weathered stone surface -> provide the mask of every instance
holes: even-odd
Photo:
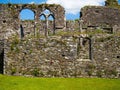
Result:
[[[105,27],[110,26],[111,27],[115,25],[119,25],[120,23],[120,10],[116,8],[107,7],[103,6],[87,6],[83,8],[82,9],[81,11],[82,15],[81,19],[82,19],[84,24],[87,26],[101,26]]]
[[[55,19],[55,28],[58,29],[56,28],[61,27],[62,30],[65,26],[64,24],[64,20],[65,14],[64,8],[59,5],[51,4],[42,4],[38,5],[32,4],[0,4],[0,13],[1,11],[0,16],[1,20],[0,18],[0,25],[1,23],[3,24],[7,24],[8,26],[9,27],[15,30],[18,30],[21,23],[22,25],[22,22],[20,22],[20,18],[19,16],[20,12],[24,9],[29,9],[33,11],[35,15],[35,19],[34,24],[31,25],[37,24],[41,25],[40,24],[40,19],[39,21],[40,16],[45,9],[46,9],[50,10],[53,14]],[[36,27],[39,25],[35,25],[37,26],[34,28],[38,28],[40,27]]]
[[[120,32],[119,18],[120,20],[119,14],[119,10],[114,8],[108,7],[85,7],[82,11],[82,17],[80,23],[79,20],[74,21],[70,21],[64,22],[64,9],[59,5],[50,5],[46,4],[40,5],[29,4],[19,5],[14,5],[10,4],[6,5],[0,4],[0,25],[1,23],[0,30],[0,73],[12,75],[25,75],[45,77],[103,77],[116,78],[120,78],[120,35],[119,30]],[[48,36],[45,36],[44,21],[40,21],[39,18],[40,13],[46,8],[54,13],[55,21],[55,29],[60,29],[56,30],[54,35],[52,29],[54,26],[52,26],[54,21],[50,21],[48,29],[51,29],[47,31]],[[20,11],[26,8],[31,9],[35,13],[36,17],[34,21],[21,21],[18,17]],[[22,27],[24,30],[18,27],[22,24]],[[109,31],[103,31],[104,28]],[[66,27],[63,29],[64,25]],[[102,29],[99,27],[103,27]],[[110,33],[111,31],[112,29],[112,33]]]
[[[16,36],[7,40],[5,46],[5,50],[6,54],[5,59],[5,68],[4,72],[5,74],[20,75],[29,75],[47,77],[86,77],[90,76],[107,77],[113,78],[114,77],[119,77],[119,72],[120,74],[119,67],[120,63],[119,59],[120,51],[120,45],[119,47],[120,42],[120,38],[115,36],[105,34],[106,37],[102,37],[102,35],[97,36],[97,35],[92,37],[92,40],[94,40],[92,44],[92,60],[90,60],[89,55],[90,54],[89,49],[89,45],[90,43],[84,39],[86,41],[83,41],[84,43],[82,47],[80,46],[79,37],[67,36],[51,36],[48,38],[31,38],[30,36],[25,38],[21,41]]]

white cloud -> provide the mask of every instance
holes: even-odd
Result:
[[[105,0],[47,0],[47,3],[50,4],[59,4],[65,8],[67,14],[77,14],[80,10],[81,8],[87,5],[94,5],[99,6],[103,5]]]
[[[35,2],[33,1],[28,4],[35,4]]]

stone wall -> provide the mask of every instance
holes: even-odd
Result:
[[[79,27],[80,29],[79,24],[80,26],[79,20],[75,20],[71,21],[67,20],[69,21],[66,21],[66,31],[79,31]]]
[[[10,4],[6,5],[0,4],[0,25],[1,23],[0,30],[0,73],[11,75],[25,75],[45,77],[101,77],[120,78],[120,33],[119,22],[120,18],[119,13],[120,13],[118,9],[107,7],[84,7],[82,10],[82,15],[81,19],[83,23],[76,21],[70,21],[64,22],[64,9],[59,5],[50,5],[46,4],[40,5],[29,4],[19,5],[14,5]],[[39,16],[44,9],[48,9],[54,13],[55,21],[49,21],[49,25],[47,29],[49,34],[46,38],[45,34],[45,30],[46,26],[44,27],[45,21],[39,20]],[[19,13],[26,8],[31,9],[35,14],[35,20],[31,21],[20,21],[19,17]],[[114,33],[109,33],[104,31],[98,27],[112,28]],[[55,33],[53,36],[53,32],[53,27],[55,27]],[[82,33],[79,31],[83,29]],[[96,28],[90,28],[94,26]]]
[[[84,38],[78,35],[74,34],[70,35],[71,34],[65,35],[49,36],[48,38],[44,37],[33,37],[32,35],[24,38],[25,39],[20,40],[18,36],[14,35],[10,38],[5,41],[5,68],[4,72],[5,74],[14,75],[25,75],[45,77],[86,77],[91,76],[98,77],[102,77],[119,78],[120,76],[120,60],[119,62],[120,56],[120,37],[116,35],[104,33],[104,35],[99,33],[99,34],[90,35],[91,38]]]
[[[54,17],[55,19],[55,24],[54,28],[56,29],[60,28],[58,29],[63,29],[65,27],[64,22],[65,22],[64,19],[65,15],[64,17],[65,13],[64,8],[59,5],[51,4],[42,4],[38,5],[32,4],[0,4],[0,22],[1,26],[0,28],[2,28],[1,31],[4,27],[5,25],[5,29],[2,31],[8,30],[6,29],[11,29],[15,31],[18,31],[20,28],[20,23],[22,26],[22,21],[20,19],[19,15],[21,11],[25,9],[29,9],[33,11],[35,16],[35,19],[33,24],[32,22],[32,27],[35,26],[35,29],[39,28],[40,24],[39,21],[40,23],[40,16],[45,9],[51,10],[50,11]],[[8,31],[9,33],[9,30]]]
[[[34,25],[34,21],[32,20],[24,20],[26,21],[21,21],[24,35],[25,36],[30,34],[35,35],[39,35],[37,34],[42,35],[44,36],[45,34],[46,25],[46,21],[45,20],[41,21],[43,20],[37,22],[39,23],[36,28],[36,25]],[[50,20],[48,20],[48,30],[47,28],[48,32],[48,35],[53,35],[54,33],[55,30],[55,33],[59,30],[55,29],[55,26],[54,21]]]
[[[83,20],[83,24],[87,26],[94,26],[109,27],[113,27],[115,25],[119,25],[120,23],[120,10],[116,8],[107,7],[103,6],[87,6],[83,8],[82,8],[81,12],[82,16],[81,15],[81,20]]]

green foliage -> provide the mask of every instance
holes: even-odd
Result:
[[[32,75],[37,76],[39,76],[39,71],[36,67],[32,72]]]
[[[20,42],[19,38],[17,36],[13,36],[13,41],[11,43],[10,47],[11,51],[13,51],[17,53],[19,53],[20,49],[19,50],[18,45]]]
[[[10,47],[12,52],[14,49],[14,44],[10,44],[12,45]]]
[[[18,36],[16,35],[12,37],[14,38],[13,39],[12,44],[16,45],[19,44],[20,40]]]
[[[16,68],[12,68],[11,71],[11,75],[14,75],[16,72]]]
[[[109,6],[118,6],[118,1],[116,0],[106,0],[106,5]]]
[[[36,5],[35,4],[31,4],[32,9],[35,9],[36,7]]]
[[[88,64],[86,67],[87,70],[86,71],[89,76],[93,76],[92,75],[96,67],[92,64]]]
[[[17,46],[15,49],[16,54],[17,53],[21,52],[20,51],[20,50]]]
[[[8,76],[0,75],[0,90],[120,90],[120,80],[118,79],[108,79],[92,78],[29,78],[14,76]]]
[[[111,36],[98,38],[95,40],[98,42],[104,42],[109,40],[113,38],[114,36],[112,34]]]
[[[91,69],[95,69],[95,66],[92,64],[88,64],[86,67],[86,68]]]
[[[37,33],[35,37],[35,38],[39,39],[40,38],[46,38],[45,35],[43,35],[39,33]]]
[[[86,32],[90,37],[95,35],[96,34],[104,34],[103,30],[99,29],[95,29],[94,31],[88,31]]]
[[[34,20],[28,19],[30,20],[22,20],[22,22],[29,22],[34,23]]]
[[[100,70],[99,69],[96,73],[97,78],[98,77],[102,77],[103,72]]]
[[[42,73],[41,71],[39,74],[40,77],[43,77],[44,75],[43,71]]]
[[[82,33],[76,30],[77,31],[62,31],[62,30],[56,33],[57,36],[71,36],[80,35]]]
[[[75,21],[79,21],[81,19],[75,19]]]
[[[57,72],[56,71],[48,70],[47,74],[53,76],[57,76]]]
[[[57,40],[56,38],[55,42],[58,44],[66,46],[67,44],[68,43],[64,40]]]
[[[109,69],[109,68],[104,71],[104,72],[107,77],[111,77],[113,74],[113,76],[117,76],[117,72],[118,73],[115,69]]]
[[[90,76],[92,76],[93,71],[89,69],[88,71],[87,69],[87,74]]]
[[[31,48],[29,51],[30,55],[33,51]]]

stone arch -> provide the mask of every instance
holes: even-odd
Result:
[[[37,6],[33,4],[34,5],[30,4],[22,4],[24,5],[20,6],[19,12],[20,12],[25,9],[28,9],[34,12],[35,15],[36,11],[35,11],[37,8]]]
[[[79,37],[77,50],[78,56],[82,58],[80,59],[88,59],[92,60],[92,40],[88,37],[81,37],[83,36]]]
[[[47,9],[44,9],[42,13],[50,15],[48,14],[52,14],[51,13],[50,9],[46,8]]]
[[[45,34],[46,26],[46,16],[43,14],[42,13],[39,17],[40,21],[40,32],[39,30],[40,34]]]
[[[34,24],[35,20],[35,15],[36,17],[35,12],[33,9],[27,8],[22,8],[19,13],[20,27],[20,36],[23,37],[23,36],[28,34],[33,33],[35,34],[35,22]],[[22,14],[27,14],[31,16],[29,17],[23,17],[21,16],[26,16]]]
[[[20,20],[20,15],[23,11],[28,12],[32,14],[33,14],[34,19],[33,17],[34,20],[35,18],[35,11],[29,8],[24,8],[20,10],[19,14],[19,18]]]
[[[50,14],[48,17],[48,25],[49,23],[48,30],[49,28],[51,33],[49,34],[55,34],[55,18],[53,14]]]
[[[44,28],[45,29],[45,36],[47,36],[49,34],[49,32],[51,32],[52,31],[53,33],[52,34],[55,34],[55,17],[54,17],[54,14],[51,12],[51,10],[47,8],[46,8],[41,12],[40,17],[43,15],[45,17],[45,27]],[[49,18],[52,17],[53,21],[50,22],[50,19]],[[51,28],[51,26],[53,27]],[[49,30],[50,29],[50,31]],[[40,20],[41,21],[41,20]],[[51,30],[52,29],[52,30]]]
[[[45,14],[41,14],[40,17],[40,19],[42,15],[45,19],[43,20],[47,19],[46,18]]]
[[[92,42],[91,38],[87,37],[84,39],[88,40],[89,48],[89,59],[92,60]]]

